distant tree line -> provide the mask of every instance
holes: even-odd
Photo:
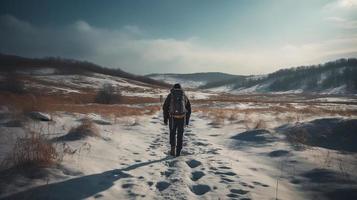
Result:
[[[269,87],[271,91],[282,91],[298,89],[302,87],[305,91],[319,91],[340,86],[342,85],[346,85],[346,89],[351,92],[357,91],[357,59],[353,58],[348,59],[341,59],[323,64],[318,65],[306,66],[296,67],[298,68],[283,69],[268,75],[267,79],[272,81]]]
[[[307,66],[303,66],[292,68],[279,70],[264,77],[254,79],[250,76],[238,76],[234,78],[224,80],[215,82],[212,82],[200,87],[204,89],[230,85],[233,89],[248,88],[259,84],[261,85],[265,85],[263,92],[276,91],[284,91],[302,89],[306,92],[317,92],[331,88],[338,87],[345,84],[347,92],[353,93],[357,92],[357,58],[350,58],[348,59],[341,59],[323,64]]]

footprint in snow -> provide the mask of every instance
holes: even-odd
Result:
[[[269,185],[265,184],[255,181],[254,180],[253,184],[256,185],[264,187],[269,187]]]
[[[230,167],[226,166],[220,166],[217,168],[224,169],[232,169]]]
[[[196,181],[200,179],[204,176],[205,176],[205,173],[201,171],[194,171],[196,172],[192,172],[191,175],[191,179],[192,181]]]
[[[211,189],[210,186],[202,184],[197,184],[199,185],[194,185],[190,187],[190,189],[194,194],[199,195],[203,195],[208,192],[212,190]]]
[[[207,151],[208,154],[212,154],[216,155],[220,154],[217,152],[222,149],[215,148],[217,149],[211,149]]]
[[[232,198],[237,198],[240,196],[238,194],[230,193],[231,194],[227,194],[226,196]]]
[[[256,188],[255,187],[244,182],[239,183],[243,186],[248,187],[252,189]]]
[[[151,186],[154,184],[152,181],[148,181],[147,183],[150,187]]]
[[[128,184],[124,184],[123,183],[122,188],[127,189],[127,188],[131,188],[135,185],[131,183],[126,183]]]
[[[201,142],[197,141],[199,142],[195,142],[192,144],[199,146],[207,146],[210,144]]]
[[[235,194],[239,194],[243,195],[248,193],[250,191],[239,189],[231,189],[230,192]]]
[[[168,188],[171,184],[165,181],[161,181],[157,183],[156,186],[156,187],[160,192]]]
[[[220,182],[224,183],[228,182],[231,183],[235,181],[229,178],[223,177],[221,179],[223,180]]]
[[[225,176],[223,175],[232,176],[238,175],[237,174],[231,171],[224,172],[222,171],[215,171],[217,172],[213,172],[218,175],[222,175]]]
[[[195,168],[201,165],[202,163],[200,161],[193,159],[192,160],[186,161],[186,164],[191,168]]]
[[[167,178],[171,176],[174,172],[174,170],[172,169],[168,169],[167,171],[163,172],[161,172],[161,175],[163,175]]]
[[[179,162],[177,160],[174,160],[170,161],[166,161],[166,165],[169,167],[175,167],[177,162]]]

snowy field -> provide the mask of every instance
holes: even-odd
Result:
[[[0,110],[0,157],[2,161],[0,176],[0,199],[238,199],[242,200],[279,199],[324,199],[328,200],[343,199],[357,199],[357,136],[357,107],[355,97],[333,96],[307,96],[292,94],[250,95],[232,95],[192,90],[186,92],[192,103],[193,112],[190,124],[185,130],[182,156],[176,158],[169,156],[168,127],[163,125],[159,96],[167,96],[168,89],[155,87],[125,79],[96,74],[92,77],[52,75],[52,70],[47,70],[46,74],[36,73],[31,80],[27,80],[26,88],[46,90],[45,101],[53,100],[49,110],[41,107],[30,115],[18,110],[17,103],[19,97],[12,95],[2,96],[3,101]],[[40,147],[56,157],[52,163],[42,166],[25,165],[16,166],[13,158],[19,158],[19,152],[24,152],[20,142],[32,141],[39,135],[44,136],[46,143],[26,149],[34,152]],[[100,105],[83,101],[77,102],[77,95],[88,95],[99,89],[106,82],[120,87],[122,95],[138,102],[109,105]],[[64,96],[63,101],[54,101],[58,95]],[[41,101],[41,97],[37,96],[37,101]]]

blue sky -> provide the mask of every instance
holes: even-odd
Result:
[[[237,74],[261,74],[287,67],[319,63],[343,57],[357,57],[357,0],[235,0],[215,1],[211,0],[181,1],[166,0],[156,1],[141,0],[123,1],[71,1],[37,0],[29,1],[5,0],[0,2],[0,52],[32,57],[57,56],[91,61],[108,67],[117,68],[139,74],[172,72],[179,73],[218,71]]]

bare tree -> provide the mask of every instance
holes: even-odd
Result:
[[[104,84],[103,86],[98,92],[96,96],[95,101],[96,103],[107,104],[112,104],[119,103],[121,100],[121,96],[120,91],[117,90],[113,85],[109,84]]]

